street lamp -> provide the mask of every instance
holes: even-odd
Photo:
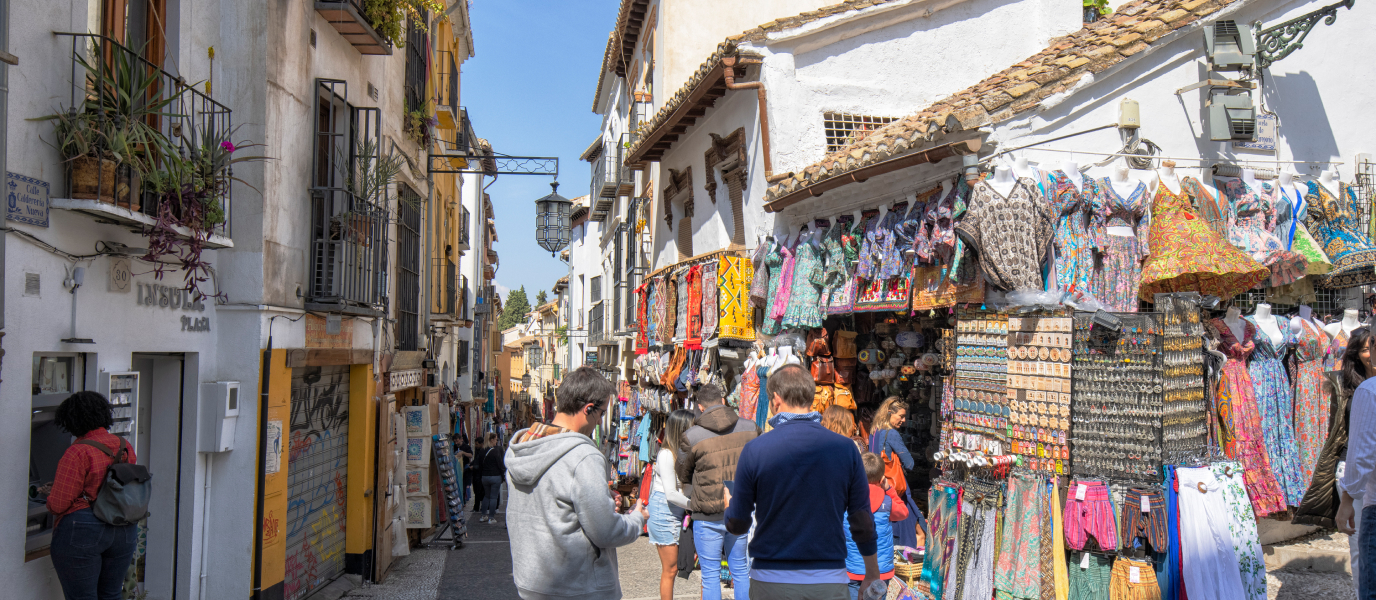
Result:
[[[528,390],[531,384],[531,377],[529,372],[526,372],[521,379],[523,388]]]
[[[537,210],[536,239],[540,246],[554,255],[569,244],[570,238],[570,221],[572,201],[557,194],[558,181],[551,183],[552,193],[535,201]]]

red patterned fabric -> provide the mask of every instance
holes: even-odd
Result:
[[[702,348],[702,265],[695,265],[690,268],[687,274],[687,335],[685,347],[692,350],[698,350]]]
[[[1158,185],[1153,205],[1149,247],[1151,251],[1143,268],[1139,294],[1142,299],[1152,301],[1155,293],[1195,291],[1207,295],[1214,295],[1226,300],[1261,283],[1271,276],[1270,269],[1250,257],[1230,243],[1194,212],[1193,198],[1205,203],[1212,202],[1212,196],[1193,178],[1187,177],[1182,180],[1180,194],[1172,193],[1166,185]]]
[[[48,509],[57,516],[57,523],[64,516],[90,506],[89,499],[94,499],[98,493],[107,469],[114,461],[97,449],[86,445],[74,443],[65,452],[59,462],[52,488],[47,500]],[[83,435],[77,441],[92,440],[103,444],[117,454],[122,445],[127,451],[126,462],[133,463],[137,461],[133,448],[122,439],[110,433],[104,428],[98,428]]]

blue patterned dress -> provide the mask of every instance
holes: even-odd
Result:
[[[1355,195],[1349,186],[1340,184],[1338,197],[1334,197],[1326,188],[1313,180],[1308,183],[1309,191],[1305,198],[1311,232],[1334,266],[1325,277],[1319,279],[1319,287],[1330,288],[1345,288],[1376,283],[1376,247],[1358,221]]]
[[[1279,485],[1288,506],[1298,506],[1306,490],[1306,484],[1300,464],[1293,426],[1293,393],[1283,361],[1292,337],[1288,325],[1280,326],[1284,336],[1279,344],[1273,342],[1271,336],[1262,331],[1254,316],[1246,318],[1256,329],[1253,337],[1256,347],[1247,370],[1252,381],[1261,421],[1263,437],[1272,472]]]
[[[1096,183],[1092,178],[1084,177],[1079,187],[1065,172],[1058,170],[1046,174],[1043,184],[1046,198],[1056,216],[1054,235],[1056,253],[1055,260],[1055,276],[1058,287],[1064,291],[1073,287],[1089,293],[1095,286],[1095,250],[1103,248],[1101,218],[1095,209]]]
[[[772,319],[767,316],[775,302],[781,285],[784,259],[783,248],[781,244],[774,244],[766,254],[763,262],[767,271],[768,289],[767,299],[762,310],[757,313],[764,319],[758,324],[756,329],[762,334],[771,335],[778,333],[781,321],[777,319]],[[756,277],[763,276],[760,272]]]
[[[816,328],[821,327],[824,318],[821,308],[820,297],[823,280],[823,258],[822,251],[816,244],[805,242],[795,247],[795,258],[794,275],[788,303],[782,324],[784,329]]]

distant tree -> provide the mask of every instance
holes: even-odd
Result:
[[[498,330],[503,330],[525,322],[527,314],[531,309],[524,287],[522,285],[519,289],[509,291],[504,301],[503,311],[498,321]]]
[[[537,307],[545,304],[548,300],[547,294],[545,290],[539,290],[536,296],[536,300],[535,304]]]

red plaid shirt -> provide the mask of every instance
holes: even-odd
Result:
[[[59,462],[52,488],[47,500],[48,509],[57,516],[54,526],[64,516],[90,506],[89,500],[96,497],[108,467],[113,463],[112,459],[97,449],[83,444],[74,443],[65,452]],[[97,428],[80,437],[78,441],[90,439],[102,443],[117,455],[121,446],[127,449],[127,462],[133,463],[137,460],[132,446],[119,437],[110,433],[104,428]]]

